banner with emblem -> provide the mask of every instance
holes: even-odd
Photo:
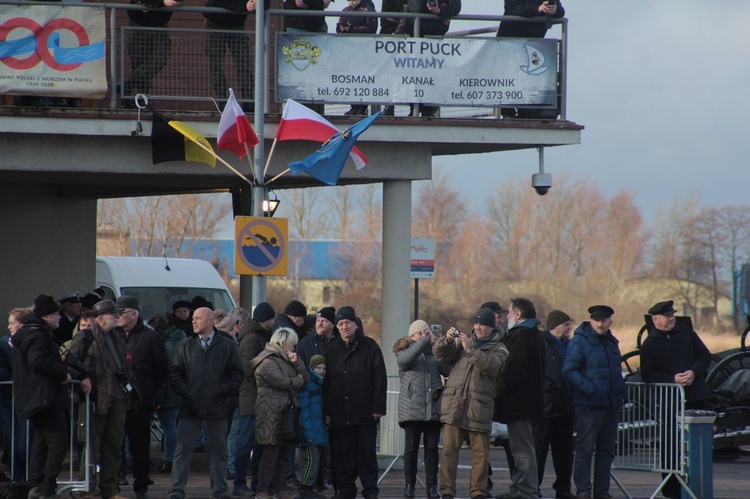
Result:
[[[1,5],[0,13],[0,93],[70,97],[83,97],[100,98],[105,95],[107,88],[105,60],[105,26],[104,8],[61,6],[21,6]]]
[[[276,99],[280,102],[289,98],[300,101],[316,101],[370,104],[419,103],[449,106],[496,106],[531,105],[537,107],[555,107],[557,99],[558,49],[559,41],[555,39],[412,38],[399,36],[341,35],[278,33],[277,84]]]

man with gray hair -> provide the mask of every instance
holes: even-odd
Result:
[[[212,494],[215,499],[230,498],[227,485],[227,417],[230,397],[237,392],[243,378],[243,369],[238,347],[235,342],[220,335],[214,326],[215,313],[207,307],[200,307],[193,314],[193,328],[196,335],[183,341],[178,344],[169,369],[169,378],[173,390],[183,398],[179,415],[178,438],[171,476],[170,499],[184,499],[187,484],[194,438],[199,430],[202,420],[206,421],[209,432],[209,457]]]
[[[133,490],[137,499],[145,499],[148,487],[151,482],[149,474],[150,454],[150,426],[153,413],[157,406],[157,392],[167,378],[168,364],[165,345],[159,333],[145,325],[140,315],[140,304],[138,299],[133,296],[123,295],[115,301],[119,311],[116,331],[121,335],[127,347],[127,355],[132,369],[135,384],[142,402],[128,410],[125,422],[125,430],[133,458]]]
[[[507,493],[499,496],[503,499],[536,499],[538,491],[538,474],[534,442],[534,430],[538,420],[542,418],[544,401],[543,397],[545,366],[545,341],[538,327],[540,322],[536,317],[536,311],[532,302],[525,298],[512,298],[508,313],[508,334],[505,344],[509,352],[506,364],[498,379],[496,405],[497,417],[500,422],[507,424],[509,441],[514,463],[512,471],[512,482]]]

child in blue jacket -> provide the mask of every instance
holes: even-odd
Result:
[[[320,466],[322,452],[328,444],[328,437],[323,415],[322,393],[321,389],[326,373],[325,358],[321,355],[315,355],[310,359],[309,368],[310,380],[305,387],[299,390],[298,399],[301,406],[301,421],[303,438],[300,445],[301,451],[300,466],[301,476],[300,499],[316,499],[318,496],[314,489]]]

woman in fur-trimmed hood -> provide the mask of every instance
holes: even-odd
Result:
[[[432,353],[433,337],[430,333],[429,325],[423,320],[417,320],[409,327],[409,336],[398,340],[393,348],[399,370],[400,388],[398,408],[399,412],[399,423],[406,431],[404,458],[405,484],[405,497],[414,497],[417,468],[417,459],[420,440],[423,434],[425,453],[424,459],[427,490],[428,497],[439,497],[437,490],[438,452],[438,442],[440,438],[439,403],[442,386],[439,363]]]

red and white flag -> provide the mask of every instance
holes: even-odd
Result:
[[[247,146],[248,150],[258,144],[259,140],[242,109],[236,100],[233,90],[229,88],[230,96],[222,113],[217,134],[217,148],[223,150],[230,150],[236,154],[239,158],[243,158],[246,154],[245,143]]]
[[[321,115],[291,99],[288,99],[274,139],[279,141],[290,140],[304,140],[315,141],[323,143],[327,141],[334,135],[341,131]],[[367,163],[367,157],[355,146],[349,154],[358,170],[365,167]]]

